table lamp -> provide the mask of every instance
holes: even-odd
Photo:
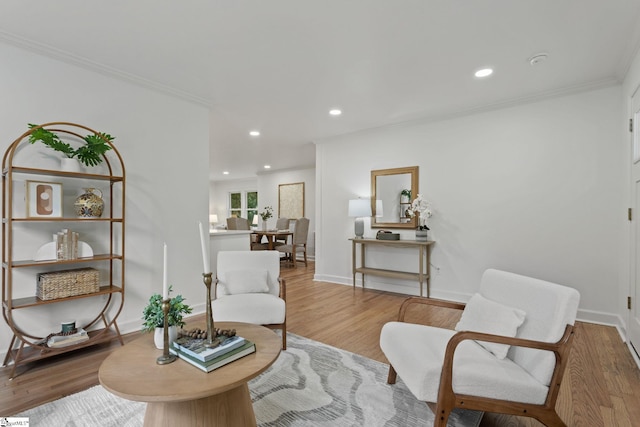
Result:
[[[371,217],[372,215],[370,200],[366,199],[354,199],[349,201],[348,215],[351,217],[355,217],[354,227],[355,237],[358,238],[362,238],[364,234],[364,217]]]
[[[216,223],[218,222],[218,219],[217,214],[210,214],[209,216],[210,224],[211,228],[214,228]]]

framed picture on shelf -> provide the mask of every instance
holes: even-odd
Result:
[[[62,218],[62,184],[58,183],[35,181],[26,181],[27,213],[27,218]]]

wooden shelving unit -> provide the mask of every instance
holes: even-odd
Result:
[[[125,291],[125,170],[120,154],[110,141],[104,140],[112,147],[103,157],[108,172],[103,174],[64,171],[56,169],[41,168],[28,164],[14,164],[15,154],[29,144],[28,138],[34,129],[30,129],[14,141],[7,149],[3,157],[2,174],[3,203],[2,210],[2,314],[13,335],[3,365],[14,362],[10,377],[14,377],[17,367],[31,362],[115,339],[124,344],[116,320],[123,308]],[[86,187],[88,183],[107,183],[110,189],[102,194],[109,211],[99,218],[78,218],[66,214],[57,218],[33,218],[15,213],[14,203],[18,202],[14,183],[26,179],[34,177],[52,177],[76,184],[78,188]],[[51,348],[46,345],[46,338],[28,331],[16,323],[16,311],[26,309],[46,310],[54,304],[69,301],[80,303],[84,300],[97,297],[102,298],[96,307],[102,306],[93,319],[75,326],[88,331],[89,340],[64,347]],[[108,241],[108,252],[77,259],[36,261],[32,259],[15,259],[14,254],[16,246],[26,244],[13,237],[16,227],[38,227],[37,233],[42,233],[44,243],[49,235],[63,227],[72,228],[80,223],[96,225],[91,232],[95,240]],[[16,295],[16,291],[30,287],[36,295],[36,273],[72,268],[76,267],[95,267],[107,272],[101,277],[99,291],[91,293],[47,300],[42,300],[35,296]],[[57,134],[62,138],[83,138],[78,132],[99,134],[88,127],[68,122],[52,122],[41,126]],[[33,279],[26,283],[16,280],[17,271]],[[30,248],[34,254],[37,247]],[[18,163],[29,163],[23,159]],[[50,150],[42,146],[41,150]]]

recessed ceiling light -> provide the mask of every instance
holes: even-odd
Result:
[[[272,167],[269,165],[264,165],[264,169],[269,169]]]
[[[223,171],[224,176],[225,175],[229,175],[229,171]]]
[[[478,70],[475,72],[475,76],[481,78],[490,76],[493,73],[493,69],[489,68],[485,68],[483,69]]]
[[[339,109],[331,109],[329,112],[330,115],[334,116],[338,116],[342,114],[342,111]]]
[[[256,137],[254,136],[259,136],[260,134],[260,132],[255,130],[254,131],[250,131],[249,133],[250,135]]]

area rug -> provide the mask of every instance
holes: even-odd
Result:
[[[262,427],[298,426],[302,427],[371,426],[431,426],[435,417],[424,402],[417,401],[399,378],[395,385],[386,384],[388,365],[342,350],[292,334],[288,334],[288,347],[269,369],[249,383],[250,390],[258,425]],[[129,401],[111,394],[99,385],[87,390],[40,406],[16,415],[16,417],[29,417],[29,426],[106,427],[141,427],[146,403]],[[450,417],[448,427],[477,427],[481,421],[482,412],[455,410]]]

